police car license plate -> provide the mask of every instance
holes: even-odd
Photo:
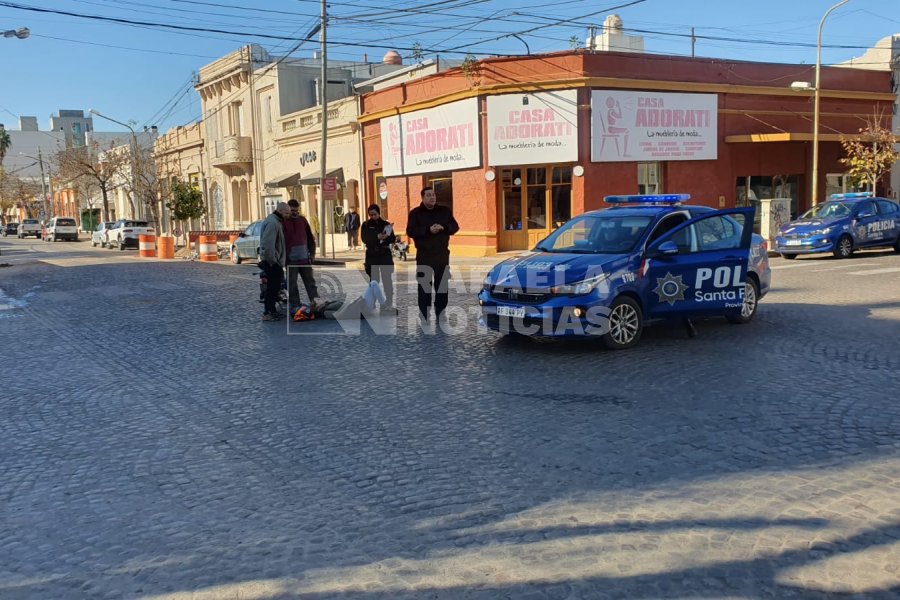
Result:
[[[802,241],[803,240],[797,239],[788,239],[790,240],[786,240],[786,245],[791,246],[797,246],[801,245]]]
[[[519,307],[497,306],[497,316],[504,316],[516,318],[525,318],[525,307]]]

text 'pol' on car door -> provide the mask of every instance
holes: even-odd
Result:
[[[698,316],[727,316],[741,314],[747,280],[754,208],[748,207],[705,213],[680,225],[653,242],[646,250],[642,272],[645,283],[650,288],[645,297],[648,304],[644,310],[649,318],[688,318]]]

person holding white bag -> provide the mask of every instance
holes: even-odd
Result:
[[[393,303],[393,284],[392,279],[394,270],[392,254],[390,248],[391,244],[396,240],[392,224],[381,218],[380,207],[376,204],[371,204],[367,210],[367,220],[361,225],[361,238],[366,247],[365,259],[364,263],[365,271],[371,282],[377,282],[383,286],[385,300],[381,306],[382,312],[396,313]]]

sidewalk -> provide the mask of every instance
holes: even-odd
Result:
[[[509,258],[519,255],[525,251],[517,250],[518,251],[499,252],[493,256],[485,257],[461,257],[451,256],[449,264],[459,266],[484,267],[490,267]],[[335,252],[333,259],[330,250],[326,256],[316,258],[316,263],[320,264],[333,263],[349,264],[356,263],[362,263],[365,257],[365,252],[362,248],[357,250],[343,250]],[[415,264],[415,255],[410,253],[406,262],[409,264]],[[395,259],[395,265],[402,265],[404,263]]]

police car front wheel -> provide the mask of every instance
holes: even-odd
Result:
[[[836,258],[849,258],[853,253],[853,241],[851,237],[845,234],[840,237],[833,252]]]
[[[640,339],[643,327],[642,311],[637,302],[628,296],[621,296],[615,300],[611,306],[608,319],[609,331],[601,338],[605,346],[610,349],[617,350],[630,348],[637,344]]]
[[[740,315],[729,315],[726,317],[729,322],[737,324],[742,324],[749,323],[754,317],[757,311],[759,297],[758,286],[755,280],[748,278],[745,283],[745,288],[743,301]]]

